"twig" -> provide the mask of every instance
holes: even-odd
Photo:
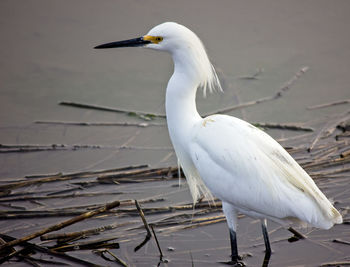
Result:
[[[18,239],[12,241],[7,243],[0,246],[0,251],[6,248],[15,246],[27,241],[31,240],[44,234],[54,231],[56,231],[73,224],[91,217],[111,209],[116,207],[120,205],[120,201],[114,201],[114,202],[106,204],[106,205],[98,209],[84,213],[78,216],[57,224],[53,225],[49,227],[36,232]]]
[[[334,239],[333,242],[347,245],[350,245],[350,242],[349,241],[345,241],[340,239]]]
[[[113,112],[121,113],[126,114],[130,116],[137,116],[144,119],[149,120],[150,120],[154,117],[156,117],[165,118],[166,116],[162,114],[147,113],[143,112],[136,111],[132,111],[120,109],[110,107],[100,106],[89,104],[80,103],[63,101],[58,104],[60,105],[70,106],[73,107],[82,108],[98,110]]]
[[[348,172],[350,171],[350,168],[341,167],[341,168],[329,171],[313,172],[309,172],[310,176],[314,179],[325,177],[329,177],[335,174],[343,173]]]
[[[8,248],[4,250],[3,250],[0,255],[0,257],[4,257],[5,256],[16,252],[17,251],[13,248]],[[5,240],[4,239],[0,237],[0,245],[6,244]]]
[[[350,131],[350,121],[344,121],[340,123],[337,125],[338,126],[336,127],[344,132],[348,132],[349,135],[349,132],[347,131]]]
[[[127,263],[126,263],[121,259],[115,255],[115,254],[110,251],[110,250],[107,249],[102,251],[101,250],[102,256],[104,252],[107,253],[113,257],[117,263],[124,267],[128,267]],[[104,257],[104,258],[109,260],[108,258]]]
[[[350,156],[350,149],[348,150],[347,150],[341,153],[340,156],[341,158],[345,158],[349,156]]]
[[[320,266],[323,267],[333,267],[346,266],[350,265],[350,261],[345,261],[347,262],[342,261],[344,262],[335,262],[325,263]]]
[[[58,125],[62,125],[81,126],[127,126],[140,127],[159,126],[165,126],[165,124],[159,123],[152,123],[146,122],[140,123],[120,122],[85,122],[57,121],[35,121],[36,124],[41,124]]]
[[[314,129],[309,127],[305,127],[297,125],[289,124],[270,123],[269,123],[251,123],[255,126],[258,127],[274,129],[280,129],[296,131],[303,131],[310,132],[314,131]]]
[[[276,141],[280,142],[293,141],[300,139],[308,139],[306,138],[312,135],[312,133],[307,133],[305,134],[301,134],[289,137],[285,137],[276,139]]]
[[[139,205],[137,200],[135,200],[135,205],[143,222],[144,225],[147,232],[146,236],[144,240],[144,241],[134,248],[134,250],[135,252],[139,250],[142,247],[149,241],[152,236],[151,232],[148,225],[143,212],[140,206]]]
[[[7,184],[3,185],[0,186],[0,191],[4,190],[17,188],[21,187],[28,186],[40,183],[62,181],[80,178],[96,177],[96,174],[111,173],[115,173],[113,172],[119,173],[124,171],[128,171],[134,169],[139,169],[144,168],[149,166],[147,165],[137,165],[135,166],[131,166],[101,171],[95,171],[79,172],[64,174],[64,175],[60,173],[53,176],[45,177],[37,179],[33,179],[29,181],[21,181]]]
[[[171,206],[161,207],[143,208],[143,213],[148,214],[154,214],[165,213],[177,210],[181,211],[186,210],[193,210],[193,205],[191,204],[187,204],[185,205],[179,205]],[[221,208],[223,203],[219,202],[215,202],[215,208],[217,209],[213,209],[213,203],[205,202],[204,203],[200,203],[195,206],[197,208],[212,208],[213,212]],[[128,213],[130,216],[135,215],[139,215],[139,213],[137,209],[121,209],[121,208],[117,210],[120,213]]]
[[[51,248],[52,251],[64,252],[78,250],[87,250],[105,248],[111,248],[118,249],[119,247],[119,243],[108,243],[108,241],[117,239],[117,237],[112,237],[110,238],[106,238],[84,242],[78,242],[70,244],[61,245],[56,247]]]
[[[342,165],[350,162],[350,158],[348,157],[344,158],[338,157],[340,158],[330,159],[326,159],[319,162],[313,162],[309,164],[301,164],[302,167],[306,170],[308,170],[320,168],[333,167],[340,165]]]
[[[198,219],[193,221],[194,223],[190,225],[182,227],[184,228],[182,229],[192,229],[197,227],[204,226],[211,224],[222,222],[226,220],[226,217],[222,216],[218,215],[220,216],[214,216],[208,219],[209,218]]]
[[[4,198],[0,198],[0,203],[3,202],[13,202],[24,201],[37,200],[58,199],[72,198],[83,197],[90,197],[108,195],[115,195],[124,194],[121,192],[107,192],[109,193],[103,192],[98,192],[96,193],[93,192],[89,193],[77,193],[62,195],[35,196],[15,197],[11,197],[11,195],[8,197]]]
[[[158,239],[155,232],[152,224],[149,225],[151,229],[157,245],[160,255],[160,259],[159,259],[161,263],[163,260],[163,255]]]
[[[22,260],[28,261],[35,266],[41,267],[41,265],[37,264],[37,262],[40,263],[44,264],[45,266],[49,265],[60,266],[71,266],[67,263],[56,261],[46,260],[38,258],[35,258],[28,255],[20,255],[22,254],[18,255],[22,258],[24,259]],[[26,252],[26,249],[23,249],[22,252]]]
[[[106,169],[93,171],[88,171],[76,172],[68,173],[63,175],[62,173],[52,174],[41,174],[27,175],[24,177],[29,178],[43,178],[51,176],[59,176],[57,175],[66,176],[93,176],[97,174],[109,173],[116,172],[121,172],[139,169],[143,169],[149,167],[149,165],[147,164],[142,164],[140,165],[133,165],[122,167],[110,169]]]
[[[193,256],[191,251],[189,251],[190,256],[191,260],[191,266],[194,267],[194,263]]]
[[[42,241],[55,239],[62,240],[70,239],[80,237],[86,237],[92,235],[98,234],[102,232],[110,230],[130,224],[134,223],[136,222],[132,222],[128,221],[128,222],[121,223],[117,223],[100,227],[81,231],[75,232],[66,233],[50,234],[46,234],[41,236],[40,238]]]
[[[69,255],[64,253],[52,251],[51,250],[41,246],[32,243],[26,242],[24,242],[21,244],[27,247],[24,249],[34,249],[37,251],[51,255],[62,258],[63,259],[78,263],[86,266],[99,267],[101,266],[96,264],[95,264]],[[11,241],[15,241],[18,240],[10,236],[6,235],[0,233],[0,237],[10,243]],[[17,255],[10,254],[0,259],[0,264],[1,264]]]
[[[335,138],[338,142],[338,140],[350,138],[350,132],[348,131],[346,132],[344,132],[335,136]]]
[[[0,211],[0,219],[9,219],[30,218],[49,217],[70,216],[79,215],[83,212],[82,210],[83,208],[88,209],[96,208],[96,205],[87,205],[83,206],[69,207],[60,209],[38,210],[4,210]],[[155,213],[153,214],[172,211],[173,207],[168,207],[164,208],[160,207],[161,208],[150,208],[145,210],[150,214]],[[113,213],[127,213],[131,216],[135,214],[136,209],[123,209],[121,208]],[[144,199],[139,202],[144,203],[160,201],[164,201],[165,200],[162,198],[155,199],[151,198],[149,199]],[[130,205],[135,202],[131,200],[120,200],[120,206],[126,206]],[[174,208],[181,209],[185,209],[188,207],[176,206]]]
[[[296,240],[302,239],[306,239],[306,236],[299,232],[294,229],[295,228],[289,227],[288,230],[295,235],[292,238],[288,239],[290,242],[298,241]]]
[[[261,98],[253,101],[249,101],[235,106],[222,109],[210,113],[205,116],[212,115],[218,113],[227,113],[234,110],[254,105],[273,100],[281,97],[283,93],[289,89],[296,81],[300,76],[306,72],[309,68],[309,67],[304,66],[306,67],[303,67],[288,81],[273,95],[266,97]]]
[[[324,126],[322,128],[311,143],[308,149],[308,152],[312,152],[311,151],[319,140],[322,138],[325,132],[328,132],[327,136],[331,135],[336,128],[338,124],[345,120],[347,120],[349,117],[349,111],[348,111],[342,115],[339,119],[331,121]]]
[[[321,104],[307,107],[307,109],[311,110],[316,109],[328,107],[337,105],[346,104],[350,103],[350,99],[345,99],[347,100],[340,100],[328,103]]]
[[[82,144],[75,144],[71,145],[65,144],[61,144],[39,145],[41,144],[33,145],[24,144],[20,145],[4,144],[0,144],[0,153],[27,153],[32,152],[55,151],[60,151],[71,150],[73,151],[87,149],[102,149],[125,150],[170,150],[173,148],[167,147],[153,147],[131,146],[114,146],[98,145],[86,144],[88,145]]]
[[[98,179],[111,178],[119,178],[134,177],[132,178],[141,177],[143,178],[148,177],[152,177],[163,176],[172,177],[177,174],[178,168],[176,167],[166,167],[164,168],[159,168],[140,170],[133,170],[113,175],[113,177],[105,175],[102,175],[98,177]]]

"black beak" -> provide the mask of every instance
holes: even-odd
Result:
[[[138,37],[140,38],[137,38],[126,40],[114,42],[104,44],[93,47],[96,49],[117,48],[118,47],[136,47],[143,46],[152,42],[143,39],[143,37]]]

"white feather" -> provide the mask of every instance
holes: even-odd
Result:
[[[186,65],[186,72],[198,77],[199,81],[197,86],[203,89],[203,95],[206,96],[206,91],[212,92],[217,91],[223,91],[221,85],[214,67],[211,63],[205,50],[205,48],[201,41],[196,34],[184,26],[173,22],[165,22],[151,29],[147,35],[156,36],[162,36],[163,40],[160,45],[151,44],[147,47],[159,50],[164,50],[170,52],[174,58],[175,68],[177,64]]]
[[[168,83],[166,95],[166,110],[169,133],[180,163],[185,173],[194,202],[203,194],[208,197],[212,197],[212,193],[228,204],[226,210],[231,210],[233,215],[238,210],[250,216],[260,218],[268,218],[283,224],[293,222],[306,222],[317,227],[328,229],[335,223],[342,223],[342,217],[318,188],[310,177],[280,145],[267,134],[246,122],[233,117],[222,115],[215,115],[202,119],[197,111],[195,100],[197,89],[202,86],[205,94],[207,87],[211,92],[216,88],[221,89],[220,83],[203,45],[199,38],[191,31],[185,27],[176,23],[168,22],[157,26],[150,31],[147,35],[161,36],[165,39],[159,44],[150,44],[150,48],[167,51],[172,55],[174,63],[174,73]],[[235,218],[230,218],[233,223]]]
[[[248,123],[239,119],[224,115],[214,115],[203,119],[198,113],[196,107],[196,95],[197,89],[202,87],[205,96],[207,89],[211,92],[217,89],[222,91],[218,77],[208,57],[201,41],[192,31],[181,25],[171,22],[167,22],[155,27],[144,37],[100,45],[95,48],[105,48],[143,45],[148,48],[166,51],[171,54],[174,62],[174,72],[168,83],[166,94],[166,111],[169,134],[179,161],[185,173],[194,203],[203,195],[208,198],[213,199],[212,193],[222,200],[224,211],[230,231],[232,256],[231,263],[239,263],[238,253],[235,234],[237,225],[237,211],[252,217],[262,219],[263,232],[266,251],[265,259],[270,256],[271,250],[266,229],[266,219],[270,219],[282,224],[299,223],[307,223],[320,228],[328,229],[337,223],[342,223],[342,217],[316,185],[310,177],[282,147],[267,134]]]
[[[335,223],[341,223],[341,216],[315,184],[309,176],[281,146],[267,134],[248,123],[233,117],[222,115],[213,115],[198,123],[193,128],[190,150],[192,161],[199,174],[212,192],[224,201],[229,203],[242,212],[253,217],[268,218],[281,223],[289,223],[298,220],[303,221],[320,228],[328,229]],[[215,142],[208,142],[208,140],[215,140]]]
[[[265,133],[246,122],[233,117],[222,115],[214,115],[204,119],[198,114],[195,101],[197,89],[202,88],[205,96],[206,91],[222,90],[218,77],[199,38],[187,28],[174,22],[166,22],[155,27],[144,37],[101,45],[95,48],[106,48],[132,46],[143,46],[149,48],[169,52],[172,56],[174,63],[174,72],[168,83],[166,94],[166,110],[168,127],[171,140],[180,163],[185,173],[194,202],[202,195],[212,199],[212,193],[221,199],[230,229],[236,231],[237,210],[250,216],[263,219],[267,218],[283,224],[293,222],[305,222],[317,227],[327,229],[338,223],[342,223],[342,217],[320,190],[309,176],[297,163],[278,143]]]

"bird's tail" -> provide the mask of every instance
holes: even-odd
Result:
[[[342,216],[337,209],[332,206],[331,212],[332,214],[332,222],[335,224],[339,224],[343,223],[343,219]]]

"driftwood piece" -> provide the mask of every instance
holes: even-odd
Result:
[[[64,151],[69,150],[73,151],[90,149],[94,150],[99,149],[127,150],[173,150],[169,147],[156,147],[134,146],[128,146],[124,145],[120,146],[109,146],[105,145],[87,144],[75,144],[71,145],[65,144],[51,144],[47,145],[43,144],[39,144],[33,145],[25,144],[17,145],[19,144],[12,145],[14,144],[0,144],[0,153],[28,153],[32,152],[55,151]]]
[[[104,238],[96,240],[91,240],[83,242],[77,242],[70,244],[65,244],[61,245],[61,244],[50,249],[53,251],[64,252],[65,252],[77,250],[87,250],[104,248],[108,248],[119,249],[119,243],[109,243],[108,241],[114,240],[118,238],[116,237],[110,237],[108,238]]]
[[[348,120],[350,116],[349,113],[350,113],[348,110],[347,112],[343,114],[337,119],[329,121],[326,125],[322,127],[311,143],[308,149],[308,152],[311,152],[319,140],[322,138],[330,136],[335,130],[338,125],[342,122]]]
[[[36,124],[60,125],[77,126],[127,126],[138,127],[161,126],[166,126],[166,124],[158,123],[153,123],[145,122],[141,123],[121,122],[82,122],[60,121],[35,121]],[[106,146],[94,145],[76,145],[70,146],[62,144],[58,145],[52,145],[32,147],[16,147],[14,148],[8,147],[8,152],[27,152],[34,151],[57,150],[63,150],[71,148],[76,150],[83,148],[106,148]],[[310,127],[301,126],[297,124],[290,124],[274,123],[257,122],[251,123],[257,127],[273,129],[289,130],[296,131],[302,131],[311,132],[315,130]],[[3,148],[3,153],[7,152]]]
[[[159,126],[166,126],[166,124],[158,123],[143,122],[141,123],[121,122],[82,122],[64,121],[35,121],[36,124],[58,125],[78,126],[123,126],[140,127]]]
[[[344,100],[340,100],[328,103],[321,104],[307,107],[307,109],[309,109],[310,110],[323,108],[337,105],[346,104],[350,103],[350,99],[346,99]]]
[[[289,124],[271,123],[252,123],[254,126],[263,128],[278,129],[284,130],[299,131],[303,131],[310,132],[314,131],[314,129],[310,127],[306,127],[295,124]]]
[[[227,113],[237,109],[248,107],[254,105],[273,100],[280,98],[283,94],[285,92],[295,83],[297,79],[305,73],[309,68],[310,67],[304,66],[288,81],[273,95],[261,98],[256,100],[250,101],[234,106],[222,109],[217,110],[206,115],[212,115],[218,113]]]
[[[43,253],[61,258],[81,265],[95,267],[102,267],[102,266],[83,260],[69,255],[64,253],[52,251],[49,249],[26,241],[21,244],[26,247],[24,248],[27,249],[31,249]],[[21,251],[15,251],[15,253],[11,254],[8,255],[2,258],[0,258],[0,264],[1,264],[15,256],[19,255]],[[5,241],[10,242],[17,240],[13,237],[6,235],[0,233],[0,237],[4,239]]]
[[[119,109],[110,107],[100,106],[90,104],[71,102],[67,101],[63,101],[58,104],[68,106],[80,108],[91,109],[105,111],[121,113],[126,114],[131,116],[135,116],[139,117],[143,119],[150,120],[154,117],[158,117],[163,118],[167,117],[163,114],[147,113],[146,112],[134,111]]]
[[[113,253],[110,250],[106,249],[104,250],[99,250],[94,252],[97,253],[104,259],[108,261],[112,261],[112,260],[105,256],[104,253],[107,253],[115,259],[113,260],[119,264],[124,267],[128,267],[127,263],[118,257]]]
[[[147,232],[145,239],[137,246],[134,249],[135,252],[139,250],[141,248],[149,241],[152,236],[149,226],[146,220],[143,212],[140,206],[139,205],[137,200],[135,200],[135,205],[143,222],[145,228]]]
[[[334,239],[333,242],[347,245],[350,245],[350,242],[349,241],[345,241],[340,239]]]
[[[349,156],[350,156],[350,149],[348,150],[347,150],[341,153],[340,156],[341,158],[345,158]]]
[[[350,162],[350,158],[348,157],[344,158],[338,157],[340,158],[330,159],[324,159],[317,162],[313,162],[305,164],[300,164],[304,169],[308,171],[311,170],[324,168],[333,167],[346,164]]]
[[[350,131],[347,131],[340,134],[337,134],[335,137],[336,140],[339,141],[337,140],[342,140],[350,138]]]
[[[301,239],[306,239],[306,236],[294,229],[295,228],[289,227],[288,229],[290,232],[294,234],[295,235],[287,240],[290,242],[294,242]]]
[[[87,205],[83,206],[79,205],[81,206],[76,206],[63,208],[59,209],[35,210],[4,210],[0,211],[0,219],[10,219],[31,218],[50,217],[71,216],[80,215],[83,211],[83,209],[94,209],[98,205]],[[146,209],[147,213],[151,214],[155,214],[164,212],[168,212],[171,209],[181,209],[186,208],[181,206],[174,206],[176,207],[158,208],[152,208]],[[130,209],[124,209],[120,208],[113,213],[127,213],[131,216],[136,215],[137,210],[132,208]],[[140,199],[140,203],[146,203],[153,202],[164,201],[164,198],[150,198],[141,200]],[[131,200],[120,200],[120,207],[132,205],[134,202]]]
[[[277,91],[274,95],[258,99],[259,100],[250,101],[231,107],[226,108],[215,111],[205,115],[206,116],[218,113],[227,113],[234,110],[250,106],[268,101],[270,101],[281,97],[283,93],[289,89],[303,73],[304,74],[310,67],[304,66],[288,81]],[[98,110],[113,112],[122,113],[129,115],[134,115],[146,120],[150,120],[154,117],[166,118],[166,115],[162,114],[154,114],[136,111],[132,111],[114,108],[110,107],[100,106],[90,104],[71,102],[67,101],[63,101],[58,104],[62,105],[80,108],[84,108]],[[261,73],[256,73],[258,74],[253,76],[255,77]]]
[[[102,232],[114,229],[120,227],[130,224],[135,223],[134,221],[127,221],[129,222],[121,223],[117,223],[100,227],[76,232],[48,234],[43,235],[39,238],[43,241],[48,240],[56,240],[54,239],[61,240],[67,240],[80,237],[85,237],[98,234]]]
[[[350,130],[350,120],[346,120],[342,122],[337,125],[337,128],[343,131],[344,132],[349,132]]]
[[[330,138],[317,142],[314,146],[311,153],[306,153],[306,145],[294,145],[286,148],[310,172],[313,178],[320,178],[325,177],[329,178],[344,177],[344,180],[349,177],[349,165],[350,161],[349,152],[349,141],[344,138],[339,141],[335,142],[333,138],[335,136],[334,132],[335,126],[331,130],[327,129],[328,125],[322,135],[320,140],[324,137]],[[210,202],[203,202],[196,205],[196,211],[193,211],[193,205],[189,204],[183,205],[181,204],[163,207],[164,205],[142,209],[143,215],[154,214],[157,219],[149,226],[152,234],[152,225],[162,230],[162,234],[224,221],[225,219],[224,215],[211,216],[210,214],[220,211],[221,203],[217,201],[217,205],[213,208]],[[119,170],[105,170],[94,172],[83,172],[71,174],[68,180],[75,178],[90,178],[101,181],[108,181],[133,182],[160,181],[162,177],[166,179],[177,177],[178,168],[160,168],[158,169],[133,169],[121,171]],[[88,208],[94,207],[85,205],[84,207],[67,207],[59,209],[37,210],[9,210],[15,207],[8,206],[8,211],[4,211],[9,216],[45,216],[44,213],[47,212],[52,216],[67,214],[80,214]],[[7,202],[11,202],[16,200],[16,196],[23,201],[37,200],[55,197],[60,193],[63,193],[73,189],[66,189],[58,192],[44,191],[37,192],[38,195],[19,195],[25,192],[14,192],[12,195],[10,190],[6,188],[7,192],[0,196],[0,201]],[[146,227],[147,223],[145,221],[143,226],[140,222],[135,226],[127,229],[123,228],[120,236],[118,231],[118,237],[125,239],[121,242],[136,242],[140,237],[140,227]],[[67,242],[70,238],[75,238],[79,239],[91,234],[97,234],[101,231],[107,230],[110,228],[100,227],[102,229],[89,229],[84,231],[73,233],[71,237],[62,235],[62,238],[57,236],[58,241]],[[125,208],[110,212],[107,216],[117,214],[121,216],[133,216],[137,215],[142,217],[136,208]],[[27,177],[31,180],[36,180],[45,179],[53,176],[58,177],[63,177],[67,174],[58,173],[53,175],[38,175]],[[127,206],[133,203],[131,200],[122,200],[119,206]],[[71,244],[67,247],[61,247],[63,251],[72,250],[74,245]],[[61,197],[74,197],[74,194],[62,194]],[[20,257],[27,256],[18,251],[14,251]],[[295,233],[293,238],[300,239],[299,235]],[[75,239],[76,246],[85,242],[79,242]],[[95,193],[87,193],[86,196],[93,196]],[[93,245],[87,249],[99,248]],[[155,202],[161,200],[154,197]],[[160,249],[161,259],[164,257]],[[341,239],[334,242],[342,243]],[[207,217],[202,215],[209,213]],[[132,232],[126,232],[130,230],[135,230]],[[27,257],[29,261],[34,260]],[[110,245],[105,244],[104,248]],[[17,182],[27,182],[22,180]],[[325,181],[320,181],[321,185]]]
[[[13,189],[26,186],[48,182],[52,182],[69,180],[79,178],[84,178],[93,177],[97,175],[98,174],[116,172],[129,171],[127,170],[135,169],[144,168],[148,166],[149,165],[138,165],[134,166],[122,167],[120,168],[102,171],[94,171],[80,172],[64,174],[64,175],[59,173],[53,176],[45,177],[37,179],[32,179],[28,181],[23,181],[15,182],[3,185],[0,186],[0,191],[4,190]]]
[[[151,229],[156,242],[156,244],[160,254],[160,257],[159,262],[163,262],[163,255],[158,239],[155,232],[152,224],[150,224],[150,227]]]
[[[320,266],[322,267],[335,267],[346,266],[350,266],[350,261],[341,261],[339,262],[335,262],[325,263]]]
[[[93,192],[89,193],[77,193],[61,195],[57,194],[53,195],[41,196],[31,196],[17,197],[10,195],[10,197],[4,198],[0,198],[0,203],[3,202],[12,202],[27,201],[38,200],[57,199],[73,198],[82,197],[91,197],[107,195],[117,195],[124,194],[121,192],[94,192],[96,193]]]
[[[4,249],[18,245],[22,243],[33,239],[47,233],[54,231],[56,231],[73,224],[91,217],[111,209],[116,207],[120,205],[120,201],[114,201],[114,202],[106,204],[106,205],[98,209],[84,213],[78,216],[62,222],[51,226],[47,228],[43,229],[31,234],[4,244],[0,246],[0,252]]]

